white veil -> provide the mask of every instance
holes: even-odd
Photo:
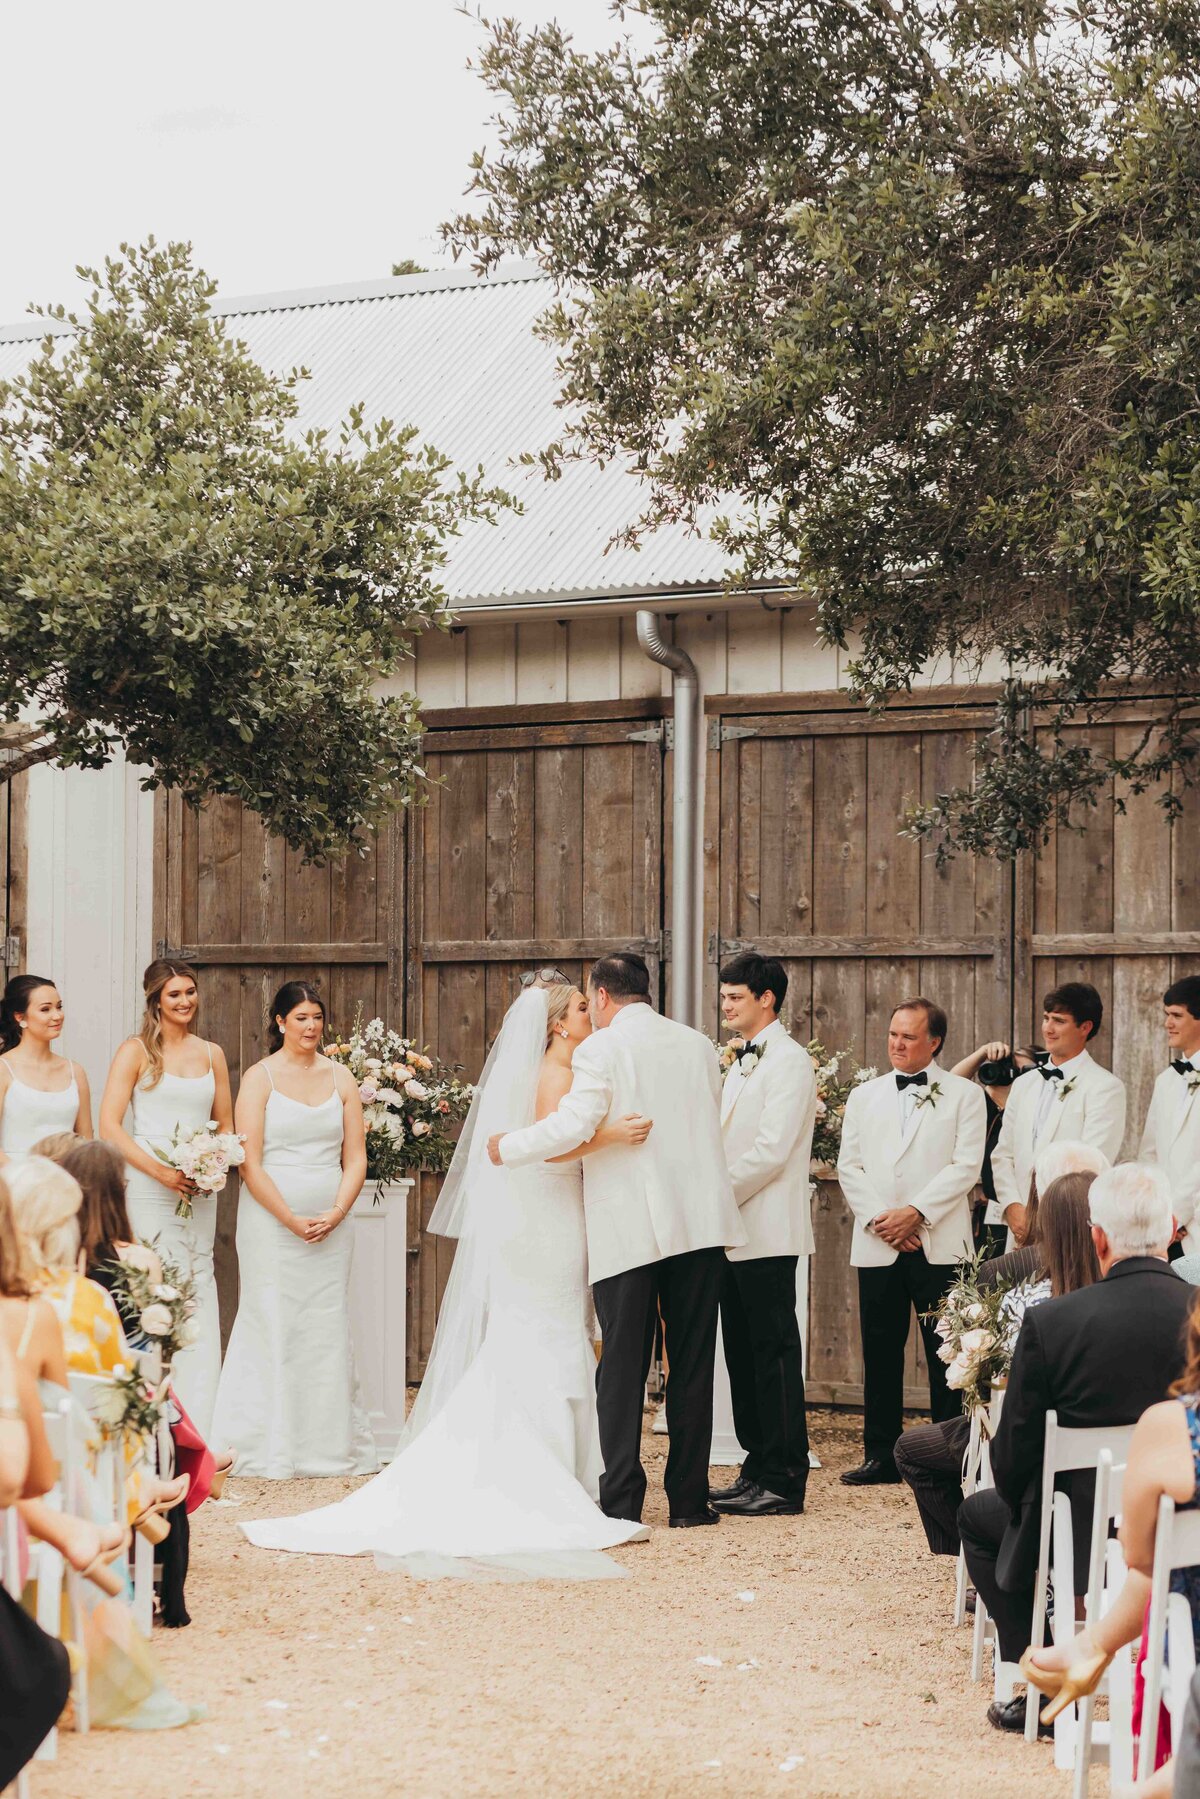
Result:
[[[477,1085],[456,1151],[427,1228],[431,1233],[459,1240],[424,1377],[397,1448],[401,1451],[431,1422],[452,1394],[481,1347],[487,1329],[489,1277],[494,1227],[506,1213],[508,1170],[493,1164],[487,1154],[488,1140],[495,1133],[534,1123],[537,1087],[546,1044],[547,992],[537,985],[522,992],[507,1013]]]

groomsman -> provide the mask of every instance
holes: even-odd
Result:
[[[1103,1019],[1103,1003],[1097,990],[1088,983],[1069,982],[1047,993],[1043,1002],[1042,1037],[1050,1058],[1019,1077],[1010,1090],[1000,1135],[991,1158],[997,1207],[1009,1229],[1008,1248],[1022,1240],[1032,1173],[1037,1153],[1058,1136],[1101,1149],[1111,1164],[1117,1162],[1125,1130],[1126,1098],[1124,1085],[1117,1077],[1092,1060],[1088,1047],[1098,1035]]]
[[[948,1389],[933,1320],[925,1316],[935,1309],[954,1280],[958,1262],[972,1250],[971,1194],[980,1176],[986,1137],[986,1108],[981,1088],[937,1065],[948,1027],[944,1012],[929,999],[918,997],[902,1001],[891,1017],[887,1048],[893,1071],[853,1088],[846,1105],[838,1166],[839,1183],[855,1218],[850,1263],[857,1268],[864,1370],[864,1462],[841,1476],[842,1483],[856,1486],[898,1482],[893,1450],[902,1428],[903,1362],[913,1308],[917,1313],[928,1365],[932,1418],[936,1423],[961,1411],[959,1397]]]
[[[814,1245],[810,1211],[810,1161],[817,1100],[815,1073],[809,1053],[792,1039],[778,1016],[789,984],[781,962],[751,953],[736,957],[720,969],[722,1016],[742,1050],[726,1074],[722,1094],[721,1129],[730,1178],[748,1242],[727,1250],[720,1309],[736,1433],[747,1454],[736,1482],[709,1495],[715,1507],[729,1515],[757,1516],[803,1512],[809,1464],[802,1347],[797,1317],[796,1275],[799,1257],[811,1255]]]
[[[1149,1107],[1138,1158],[1140,1162],[1160,1163],[1166,1170],[1171,1187],[1173,1209],[1177,1227],[1182,1231],[1181,1249],[1172,1244],[1172,1259],[1181,1253],[1193,1254],[1200,1250],[1200,1228],[1196,1228],[1197,1205],[1200,1200],[1200,1105],[1195,1097],[1200,1087],[1200,975],[1178,979],[1164,994],[1166,1036],[1174,1059],[1157,1078]]]

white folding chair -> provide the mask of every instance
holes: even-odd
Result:
[[[1044,1639],[1055,1507],[1055,1481],[1058,1474],[1096,1470],[1101,1452],[1108,1449],[1115,1463],[1126,1463],[1133,1426],[1060,1427],[1055,1409],[1046,1413],[1041,1495],[1038,1568],[1035,1581],[1031,1644],[1040,1645]],[[1056,1619],[1062,1616],[1064,1606],[1074,1635],[1074,1581],[1064,1568],[1060,1578],[1065,1581],[1066,1591],[1056,1591]],[[1040,1705],[1026,1704],[1025,1739],[1036,1743]]]
[[[963,1471],[963,1498],[969,1497],[975,1492],[978,1482],[981,1454],[982,1437],[979,1411],[974,1409],[971,1416],[970,1435]],[[967,1571],[964,1550],[960,1547],[957,1562],[954,1613],[954,1626],[959,1629],[966,1620]]]
[[[139,1532],[133,1532],[132,1555],[125,1558],[133,1590],[132,1609],[135,1622],[144,1636],[151,1636],[153,1618],[154,1562],[153,1545]],[[111,1493],[111,1520],[124,1524],[126,1518],[125,1467],[118,1442],[101,1434],[97,1457],[97,1477],[105,1494]],[[103,1418],[108,1410],[108,1400],[113,1384],[111,1377],[70,1373],[69,1378],[72,1395],[93,1418]],[[153,1473],[157,1464],[157,1443],[152,1443],[148,1451],[149,1465]]]
[[[1093,1762],[1108,1760],[1111,1783],[1132,1781],[1131,1697],[1132,1669],[1129,1649],[1125,1646],[1116,1655],[1100,1690],[1108,1692],[1109,1716],[1107,1722],[1094,1722],[1095,1695],[1088,1696],[1077,1707],[1068,1707],[1055,1724],[1056,1766],[1069,1766],[1064,1754],[1071,1752],[1074,1770],[1073,1799],[1087,1799],[1089,1770]],[[1085,1618],[1092,1625],[1109,1609],[1125,1580],[1125,1567],[1119,1546],[1110,1536],[1111,1525],[1120,1517],[1125,1468],[1115,1465],[1110,1450],[1102,1450],[1098,1461]],[[1070,1509],[1066,1494],[1055,1493],[1056,1589],[1059,1583],[1058,1512],[1064,1509],[1070,1530]],[[1055,1642],[1066,1641],[1071,1633],[1056,1612]],[[1072,1729],[1064,1728],[1060,1737],[1059,1724],[1069,1725],[1071,1712],[1078,1712]]]
[[[1160,1701],[1166,1706],[1170,1717],[1172,1749],[1177,1743],[1195,1660],[1190,1608],[1182,1595],[1171,1595],[1169,1585],[1172,1571],[1200,1564],[1200,1509],[1177,1514],[1174,1501],[1165,1495],[1160,1497],[1150,1600],[1141,1731],[1138,1746],[1137,1779],[1145,1779],[1153,1769]],[[1169,1679],[1164,1683],[1164,1650],[1169,1661]]]
[[[992,1651],[993,1697],[999,1705],[1012,1699],[1019,1674],[1018,1664],[1005,1661],[1000,1656],[998,1634],[981,1595],[977,1590],[972,1641],[971,1678],[977,1682],[983,1679],[985,1652],[989,1645]],[[1004,1387],[995,1387],[990,1401],[986,1427],[981,1418],[974,1491],[979,1491],[994,1486],[991,1469],[990,1444],[997,1430],[1004,1398]]]
[[[82,1653],[84,1641],[84,1611],[81,1576],[56,1548],[32,1538],[29,1544],[29,1578],[37,1581],[36,1621],[49,1635],[63,1638],[63,1597],[66,1593],[67,1631],[79,1650],[79,1666],[72,1683],[76,1730],[85,1734],[90,1726],[86,1663]],[[44,1424],[49,1445],[58,1467],[58,1478],[43,1502],[57,1511],[71,1512],[79,1489],[76,1432],[71,1398],[65,1393],[55,1409],[44,1414]],[[57,1728],[51,1730],[37,1751],[35,1759],[53,1760],[57,1753]]]

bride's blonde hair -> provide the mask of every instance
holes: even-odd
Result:
[[[547,1024],[546,1047],[549,1048],[555,1031],[555,1027],[566,1015],[573,1000],[580,990],[568,981],[546,985],[545,990],[547,997]]]

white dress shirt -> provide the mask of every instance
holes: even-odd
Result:
[[[1043,1091],[1040,1097],[1034,1124],[1033,1138],[1035,1147],[1048,1119],[1051,1107],[1061,1094],[1067,1083],[1081,1074],[1089,1059],[1085,1051],[1063,1064],[1057,1065],[1061,1071],[1062,1079],[1048,1078],[1039,1070],[1039,1077],[1042,1081]]]
[[[893,1071],[899,1106],[900,1125],[902,1136],[907,1133],[908,1127],[922,1097],[928,1094],[933,1077],[929,1071],[932,1064],[928,1064],[924,1070],[918,1070],[913,1073],[925,1072],[927,1078],[925,1086],[909,1084],[901,1090],[899,1086],[899,1071]]]

